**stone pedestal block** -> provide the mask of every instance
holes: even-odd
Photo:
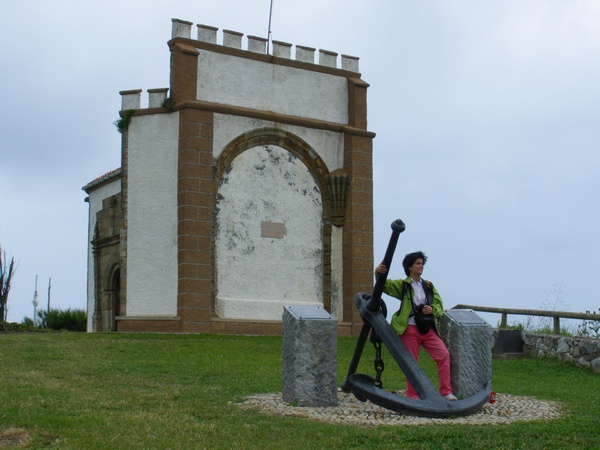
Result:
[[[282,373],[283,382],[282,391],[283,401],[301,406],[337,406],[337,322],[322,307],[311,307],[289,306],[284,308],[282,320],[283,354]]]
[[[447,310],[439,322],[439,332],[449,351],[451,359],[451,376],[454,395],[460,399],[469,397],[480,391],[487,385],[491,388],[492,358],[492,330],[491,326],[471,310],[459,309]]]

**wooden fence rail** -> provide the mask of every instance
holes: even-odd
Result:
[[[471,309],[476,311],[502,314],[500,328],[507,328],[507,319],[509,314],[518,315],[551,317],[553,318],[554,334],[560,334],[560,318],[600,321],[600,314],[588,313],[579,313],[560,311],[534,310],[530,309],[525,309],[503,308],[467,305],[460,304],[453,307],[453,309]]]

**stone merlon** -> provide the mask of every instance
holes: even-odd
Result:
[[[318,61],[314,62],[316,49],[296,44],[295,51],[295,60],[355,72],[359,72],[359,58],[342,54],[338,65],[338,53],[326,50],[320,49]],[[266,54],[268,47],[268,39],[255,36],[247,36],[247,45],[245,49],[242,48],[243,33],[230,30],[222,30],[222,46],[227,47],[246,50],[250,52]],[[192,22],[172,18],[172,38],[181,38],[192,39]],[[208,25],[197,24],[197,41],[218,45],[217,34],[219,29]],[[272,55],[281,58],[292,59],[292,44],[273,40]]]

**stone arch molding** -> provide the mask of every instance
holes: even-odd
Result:
[[[251,148],[266,145],[275,145],[285,149],[301,160],[315,179],[315,181],[323,193],[328,191],[326,188],[326,182],[329,172],[323,160],[313,148],[302,139],[295,134],[276,128],[266,127],[253,130],[242,134],[233,140],[227,145],[217,161],[217,173],[215,178],[216,184],[222,179],[224,172],[228,170],[233,160],[243,152]],[[326,197],[322,203],[325,204]]]
[[[232,161],[244,151],[257,146],[268,145],[276,145],[287,150],[302,161],[312,175],[321,192],[324,222],[340,227],[344,226],[345,220],[347,197],[347,189],[350,182],[350,177],[343,170],[339,169],[330,172],[324,161],[319,155],[308,143],[298,136],[288,131],[272,127],[263,127],[242,134],[230,142],[225,148],[216,162],[216,168],[215,185],[213,191],[216,197],[218,185],[226,171],[230,168]]]
[[[338,170],[331,176],[325,162],[311,146],[294,134],[277,128],[260,128],[242,134],[228,144],[216,162],[214,193],[215,197],[215,300],[214,309],[217,316],[231,319],[280,320],[283,303],[325,306],[329,310],[331,303],[331,218],[333,209],[339,212],[339,191],[344,174]],[[287,203],[275,198],[284,195],[289,184],[295,193]],[[276,268],[268,261],[271,254],[280,258],[280,263]],[[269,213],[267,204],[272,200],[279,203]],[[252,286],[258,279],[264,294]],[[277,228],[273,234],[264,230],[267,225]],[[256,195],[246,193],[246,187],[251,190],[256,189]],[[235,184],[243,177],[246,184]],[[257,234],[260,225],[262,234]]]

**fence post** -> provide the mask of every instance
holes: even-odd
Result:
[[[507,313],[502,313],[501,320],[500,328],[507,328]]]
[[[554,317],[553,320],[554,330],[554,334],[560,335],[560,318],[558,317]]]

